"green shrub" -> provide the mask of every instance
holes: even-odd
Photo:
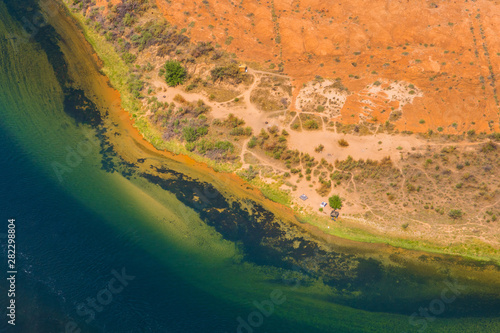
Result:
[[[134,17],[131,16],[130,13],[126,13],[125,16],[124,16],[122,21],[125,26],[131,26],[135,21]]]
[[[481,152],[486,153],[491,152],[497,149],[497,145],[491,141],[490,141],[484,145],[483,146],[481,149]]]
[[[233,127],[229,133],[229,134],[235,136],[250,136],[252,133],[252,128],[250,127],[244,127],[246,128],[239,127],[235,127],[234,129]]]
[[[461,210],[457,209],[452,209],[448,212],[448,216],[453,219],[458,219],[462,217],[463,216],[463,212]]]
[[[330,197],[329,198],[329,204],[331,208],[335,210],[340,209],[341,209],[343,204],[342,201],[343,201],[340,197],[339,195],[334,195]]]
[[[197,140],[198,139],[198,135],[197,131],[194,127],[188,126],[187,126],[182,129],[182,131],[184,140],[185,140],[188,142],[192,142]]]
[[[207,134],[208,134],[208,127],[203,126],[198,128],[197,129],[196,131],[199,137],[204,136]]]
[[[226,152],[233,153],[234,151],[234,146],[231,142],[227,141],[223,140],[225,141],[217,141],[214,146],[218,149],[225,150]]]
[[[249,141],[247,145],[248,148],[254,148],[257,144],[257,139],[254,135]]]
[[[187,74],[186,69],[177,61],[170,60],[172,61],[167,61],[164,66],[165,72],[165,79],[168,85],[172,87],[174,87],[178,85],[183,83],[186,78]]]
[[[125,63],[129,64],[135,62],[136,58],[136,55],[132,54],[128,52],[126,52],[122,54],[122,59],[123,59]]]
[[[307,129],[318,129],[319,127],[319,126],[316,120],[311,119],[304,122],[304,127]]]
[[[136,98],[140,98],[141,96],[140,92],[141,92],[144,86],[144,81],[140,80],[138,75],[133,74],[129,76],[128,82],[128,86],[129,90]]]
[[[489,138],[494,141],[500,141],[500,133],[493,133],[489,135],[488,134],[488,138]]]

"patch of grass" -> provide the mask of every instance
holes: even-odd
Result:
[[[289,193],[284,191],[278,187],[282,186],[282,182],[278,182],[273,184],[268,184],[256,178],[251,183],[260,189],[263,195],[267,198],[273,201],[284,205],[289,207],[291,203],[291,198]]]

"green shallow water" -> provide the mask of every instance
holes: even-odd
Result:
[[[360,298],[361,305],[349,300],[343,302],[380,311],[366,311],[343,305],[340,290],[313,276],[295,273],[283,266],[261,263],[242,239],[229,239],[216,220],[208,221],[175,191],[186,191],[197,185],[181,180],[181,184],[154,182],[140,174],[111,171],[110,164],[120,164],[119,158],[110,154],[103,142],[102,127],[87,125],[75,119],[65,106],[69,92],[62,88],[44,49],[33,40],[14,44],[9,39],[12,33],[21,34],[20,23],[10,16],[4,4],[0,1],[0,108],[2,189],[1,218],[15,217],[18,222],[19,293],[18,326],[9,328],[3,320],[0,329],[9,332],[64,332],[69,322],[86,332],[238,332],[238,317],[255,325],[240,326],[239,332],[415,332],[419,329],[428,332],[498,332],[500,328],[497,303],[484,303],[484,310],[476,302],[470,310],[473,316],[453,314],[454,303],[448,304],[443,314],[432,319],[410,318],[411,310],[404,314],[389,313],[383,304],[376,304],[378,298]],[[78,310],[78,306],[105,288],[114,271],[124,269],[136,278],[91,320]],[[278,299],[269,316],[258,314],[257,307],[270,311],[269,302],[273,297]],[[388,292],[388,288],[373,283],[362,290]],[[79,149],[86,152],[80,160],[69,154]],[[436,290],[437,298],[444,285],[427,286]],[[419,295],[408,284],[408,295]],[[294,274],[298,278],[287,284],[287,278]],[[1,284],[0,295],[4,295],[6,284]]]

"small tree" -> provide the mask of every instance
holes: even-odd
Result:
[[[177,61],[167,61],[164,66],[165,72],[165,78],[168,85],[172,87],[176,86],[183,83],[186,78],[187,74],[186,69]]]
[[[334,210],[341,209],[343,204],[342,203],[342,199],[338,196],[340,195],[334,195],[330,197],[329,198],[329,203],[330,207],[334,209]]]

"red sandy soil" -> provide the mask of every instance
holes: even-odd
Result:
[[[475,1],[414,0],[410,1],[374,0],[369,2],[321,0],[232,0],[175,1],[155,0],[168,21],[180,28],[185,28],[193,41],[212,41],[246,61],[284,63],[284,72],[294,79],[294,98],[298,95],[303,83],[310,81],[318,75],[324,78],[341,78],[344,85],[355,94],[376,81],[387,83],[397,81],[412,84],[424,94],[403,107],[403,115],[396,123],[397,129],[421,132],[442,126],[445,133],[460,133],[474,128],[477,132],[499,130],[500,107],[495,97],[499,88],[500,40],[496,32],[500,22],[500,1],[479,0]],[[357,102],[348,98],[341,117],[343,123],[357,122],[359,118],[350,116]],[[377,109],[373,111],[380,123],[386,120]],[[233,37],[229,46],[225,43],[229,36]],[[279,33],[281,43],[275,42]]]

